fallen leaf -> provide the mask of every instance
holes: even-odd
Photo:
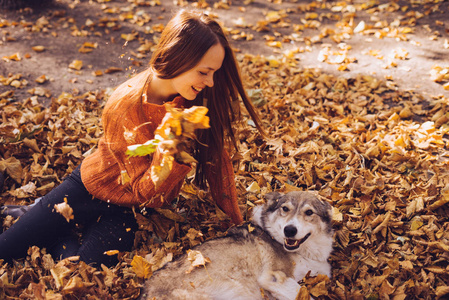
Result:
[[[36,52],[40,53],[41,52],[45,51],[45,47],[40,45],[36,46],[33,46],[32,49],[33,50]]]
[[[200,267],[202,266],[206,268],[206,264],[211,262],[209,258],[203,256],[201,252],[196,250],[189,250],[191,249],[187,250],[187,257],[191,264],[189,269],[185,272],[187,273],[191,273],[195,268]]]
[[[151,277],[152,273],[151,268],[151,264],[146,260],[142,257],[136,254],[133,258],[131,263],[132,269],[136,275],[140,278],[147,279]]]
[[[69,64],[69,68],[71,69],[78,70],[78,71],[82,69],[83,65],[83,62],[79,60],[75,60],[73,61]]]

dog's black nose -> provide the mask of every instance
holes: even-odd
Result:
[[[292,225],[287,225],[289,226],[284,227],[284,233],[286,237],[290,238],[294,237],[297,233],[297,229],[296,227]]]

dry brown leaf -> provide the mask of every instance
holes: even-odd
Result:
[[[298,294],[295,299],[296,300],[310,300],[310,294],[307,288],[308,287],[302,286]]]
[[[5,172],[13,179],[18,183],[20,184],[22,181],[22,173],[23,171],[22,166],[20,161],[14,157],[10,157],[9,159],[3,160],[0,161],[0,172]]]
[[[195,268],[203,266],[205,268],[206,268],[206,264],[211,262],[209,258],[203,256],[201,252],[196,250],[187,250],[187,257],[191,264],[190,268],[185,272],[188,273],[192,272]]]
[[[123,70],[122,68],[116,67],[111,67],[107,69],[103,72],[106,74],[110,74],[118,72],[122,72]]]
[[[74,219],[73,210],[66,201],[58,204],[56,204],[54,205],[55,211],[60,214],[65,218],[67,222],[70,222],[70,220]]]

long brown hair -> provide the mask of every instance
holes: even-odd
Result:
[[[198,142],[194,155],[199,163],[195,180],[201,187],[205,187],[204,169],[208,163],[213,163],[220,167],[222,152],[225,144],[225,140],[229,140],[238,152],[237,144],[232,125],[237,120],[241,118],[240,106],[232,103],[241,99],[246,109],[256,125],[257,129],[263,134],[264,132],[260,124],[260,120],[255,111],[253,106],[244,89],[236,59],[227,38],[220,25],[214,20],[201,12],[181,10],[168,23],[162,33],[157,47],[150,60],[150,67],[160,79],[171,79],[195,67],[210,47],[219,43],[224,47],[225,55],[221,68],[214,73],[214,86],[205,88],[194,101],[193,105],[206,105],[209,111],[211,129],[203,130],[198,134]]]

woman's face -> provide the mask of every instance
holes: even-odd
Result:
[[[221,67],[225,56],[225,52],[223,47],[219,42],[209,48],[200,61],[196,66],[189,70],[172,79],[171,80],[171,85],[175,92],[188,100],[194,100],[198,94],[206,87],[211,87],[214,85],[213,76],[216,71]]]

